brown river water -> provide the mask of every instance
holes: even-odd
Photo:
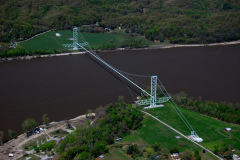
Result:
[[[101,105],[105,105],[111,102],[117,101],[119,95],[123,95],[128,103],[132,103],[137,95],[135,92],[129,92],[129,88],[123,83],[109,70],[105,69],[95,61],[86,55],[72,55],[70,56],[65,56],[28,60],[10,61],[0,63],[0,130],[4,131],[6,141],[8,135],[7,130],[10,129],[16,130],[19,135],[21,132],[21,124],[25,119],[30,117],[34,118],[41,124],[41,117],[45,112],[49,115],[51,121],[56,121],[69,119],[86,113],[88,109],[94,109]],[[115,67],[128,72],[137,74],[154,75],[158,76],[168,91],[173,94],[184,91],[190,96],[197,98],[199,96],[206,100],[234,102],[240,102],[240,45],[235,45],[204,47],[187,47],[164,49],[121,51],[108,52],[99,54],[102,58]],[[144,83],[146,86],[140,85],[144,87],[150,86],[150,79],[134,77],[135,81]],[[137,93],[141,91],[133,87]]]

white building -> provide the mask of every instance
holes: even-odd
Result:
[[[228,132],[231,132],[233,130],[230,128],[225,128],[224,130]]]
[[[174,153],[171,155],[172,159],[173,160],[181,160],[180,156],[179,158],[179,153]]]

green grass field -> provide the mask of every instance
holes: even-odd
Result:
[[[109,153],[105,155],[104,159],[109,160],[115,159],[116,160],[124,160],[129,159],[129,158],[125,152],[124,154],[124,151],[120,148],[111,148],[110,150],[109,148]]]
[[[231,145],[238,150],[240,150],[240,127],[239,125],[231,124],[217,120],[213,118],[206,116],[200,114],[192,111],[181,108],[180,109],[183,114],[189,122],[200,137],[204,140],[201,144],[211,150],[213,150],[215,145],[223,145],[225,144],[230,146]],[[174,128],[186,135],[190,135],[190,132],[186,126],[169,103],[168,102],[165,106],[165,107],[148,110],[148,112],[157,117]],[[227,132],[222,129],[226,128],[227,127],[232,128],[233,132]]]
[[[37,36],[29,40],[22,42],[21,41],[18,45],[23,47],[24,48],[29,51],[44,50],[50,51],[51,50],[58,49],[56,50],[61,50],[65,49],[62,44],[71,44],[73,35],[72,31],[68,30],[64,30],[66,31],[51,31]],[[130,36],[129,34],[125,33],[122,31],[117,30],[112,32],[107,33],[81,33],[84,38],[90,45],[93,49],[98,49],[102,46],[105,45],[113,45],[117,47],[121,47],[121,45],[125,43],[123,42],[140,41],[145,45],[153,44],[153,42],[148,41],[142,37],[140,36]],[[61,36],[59,37],[56,36],[56,33],[60,33]],[[79,35],[79,40],[80,44],[82,42]]]
[[[199,150],[202,158],[204,160],[212,159],[213,160],[217,158],[208,153],[203,153],[201,152],[203,149],[186,139],[182,137],[179,140],[174,137],[179,135],[151,117],[145,116],[143,121],[143,125],[140,130],[135,131],[131,134],[123,138],[122,143],[123,145],[128,144],[138,144],[139,148],[142,149],[150,147],[156,142],[160,144],[161,148],[165,148],[169,151],[173,146],[178,146],[180,151],[181,152],[187,149]],[[240,147],[240,126],[238,125],[226,123],[204,115],[188,110],[180,108],[182,112],[192,126],[200,137],[202,137],[204,141],[199,144],[213,151],[215,146],[219,146],[224,145],[233,146],[239,153]],[[150,113],[179,131],[186,135],[190,135],[190,131],[189,131],[175,111],[168,102],[164,107],[147,110]],[[127,156],[126,152],[120,149],[112,151],[108,156],[113,156],[122,155]],[[231,132],[227,132],[222,129],[229,127],[234,130]],[[183,147],[179,147],[179,142],[184,142],[185,146]]]
[[[138,144],[141,147],[147,148],[154,144],[155,143],[159,143],[161,148],[165,148],[169,151],[172,147],[177,146],[178,146],[178,147],[180,152],[182,152],[187,149],[192,149],[192,151],[197,150],[200,152],[203,159],[212,159],[212,160],[216,159],[214,156],[208,153],[201,153],[202,150],[203,149],[193,143],[182,137],[180,139],[176,139],[175,136],[179,135],[175,132],[171,130],[154,119],[148,116],[147,115],[143,122],[143,126],[139,131],[138,129],[137,134],[132,135],[132,134],[128,136],[123,138],[123,143],[129,142]],[[184,142],[185,146],[186,147],[180,147],[177,145],[180,143],[178,142]]]

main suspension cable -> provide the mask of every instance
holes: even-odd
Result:
[[[173,107],[178,114],[189,129],[190,131],[194,131],[195,134],[197,135],[197,134],[193,128],[185,117],[177,106],[175,102],[174,102],[172,98],[167,91],[161,82],[159,78],[158,79],[158,80],[160,84],[163,88],[164,90],[161,89],[161,87],[159,87],[161,91],[162,91],[165,96],[171,97],[169,102],[170,102]]]

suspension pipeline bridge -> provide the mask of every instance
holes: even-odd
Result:
[[[212,154],[219,159],[222,159],[198,143],[203,141],[203,140],[196,132],[189,122],[180,110],[169,93],[167,91],[161,82],[157,75],[140,75],[126,72],[114,67],[101,58],[91,47],[87,41],[84,38],[80,32],[79,32],[77,27],[73,27],[73,43],[67,44],[62,44],[63,47],[73,50],[82,50],[84,51],[95,59],[100,62],[117,75],[122,80],[126,81],[126,82],[139,90],[140,90],[141,94],[135,101],[136,105],[143,106],[143,109],[148,109],[160,107],[164,107],[164,104],[167,102],[171,104],[171,105],[188,129],[189,131],[189,136],[186,136],[181,133],[165,123],[159,120],[159,122],[160,122],[181,135],[199,146],[203,148],[207,151]],[[151,84],[150,91],[140,85],[138,81],[135,80],[131,77],[140,77],[149,78],[151,82]],[[156,119],[157,118],[144,111],[141,111],[146,114],[151,116]]]

